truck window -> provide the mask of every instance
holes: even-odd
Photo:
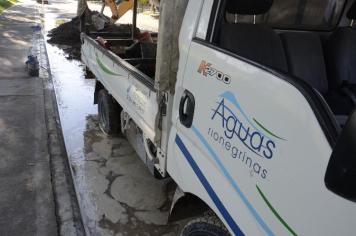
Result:
[[[255,21],[257,23],[264,23],[280,29],[292,29],[315,30],[331,30],[336,27],[341,15],[346,0],[274,0],[272,6],[268,12],[264,14],[256,16]],[[227,13],[226,18],[229,22],[254,22],[254,16],[246,16],[231,14]]]
[[[278,34],[271,26],[264,24],[255,24],[255,16],[267,13],[270,9],[273,1],[255,1],[255,4],[244,4],[244,1],[234,1],[228,0],[220,5],[218,14],[211,14],[218,16],[215,21],[215,27],[209,27],[214,29],[212,43],[222,49],[240,57],[259,64],[280,71],[287,72],[287,63],[282,42]],[[252,21],[248,22],[247,18],[251,17]],[[231,19],[231,15],[235,15],[235,19]]]
[[[244,6],[234,1],[227,0],[220,1],[220,5],[215,1],[214,5],[220,6],[215,8],[217,12],[212,11],[209,28],[212,31],[207,33],[207,40],[214,45],[225,50],[259,64],[283,72],[287,72],[287,63],[284,53],[285,49],[280,37],[278,30],[311,30],[316,31],[331,30],[337,26],[343,11],[345,0],[273,0],[265,9],[259,5],[256,8],[242,9]]]

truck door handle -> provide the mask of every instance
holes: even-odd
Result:
[[[195,105],[195,100],[193,94],[187,90],[185,90],[181,98],[179,108],[179,117],[181,124],[188,128],[190,128],[192,124],[194,115]]]

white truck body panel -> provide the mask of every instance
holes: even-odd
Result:
[[[156,92],[135,78],[135,75],[125,67],[131,68],[132,66],[108,50],[104,53],[95,46],[98,43],[86,36],[82,45],[82,60],[90,69],[109,92],[130,116],[141,129],[146,136],[152,140],[154,140],[155,134],[155,121],[158,111],[158,105],[156,99]],[[112,55],[109,58],[108,54]]]

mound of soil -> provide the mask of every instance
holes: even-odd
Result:
[[[48,42],[52,44],[56,44],[71,45],[80,44],[80,34],[79,27],[80,21],[79,17],[75,17],[70,21],[62,24],[55,28],[51,30],[48,34],[49,39]]]
[[[62,47],[65,52],[68,53],[68,59],[80,59],[80,17],[74,17],[71,21],[64,23],[53,29],[48,33],[48,38],[47,42],[52,44],[61,45],[65,45],[65,47]],[[109,32],[120,32],[124,31],[130,33],[132,28],[128,25],[109,25],[100,31]],[[91,24],[91,17],[95,14],[100,14],[96,11],[88,11],[87,16],[87,23],[89,23],[89,31],[97,31]]]

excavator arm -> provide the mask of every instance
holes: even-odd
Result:
[[[134,4],[134,0],[117,0],[118,4],[116,4],[115,0],[103,0],[103,3],[100,14],[103,16],[103,12],[106,5],[109,6],[110,9],[112,13],[111,19],[111,23],[115,22],[121,17],[129,10],[133,8]],[[77,15],[81,17],[84,13],[86,9],[88,9],[87,1],[85,0],[78,0]]]
[[[105,6],[104,4],[106,4],[110,9],[112,13],[112,14],[111,18],[114,23],[116,21],[121,17],[129,10],[133,8],[134,4],[134,0],[124,0],[120,1],[118,5],[116,4],[114,0],[105,0],[105,3],[103,3],[102,12],[101,12],[102,14]]]
[[[97,30],[102,30],[105,26],[109,24],[113,24],[128,11],[134,7],[135,1],[135,0],[117,0],[117,4],[114,0],[101,0],[103,1],[101,10],[99,14],[93,15],[91,16],[92,23]],[[88,5],[86,0],[78,0],[78,3],[77,14],[80,18],[81,19],[81,23],[80,27],[81,33],[86,27],[86,19],[85,15],[88,10],[89,10]],[[105,6],[109,6],[110,9],[112,13],[111,19],[103,14]]]

